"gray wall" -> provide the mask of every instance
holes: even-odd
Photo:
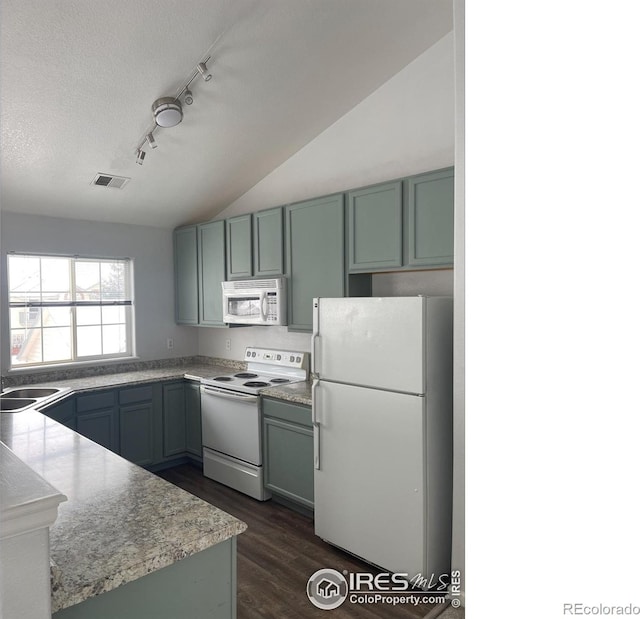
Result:
[[[94,257],[128,257],[133,259],[134,271],[134,297],[136,321],[135,329],[136,354],[142,361],[196,354],[197,346],[197,330],[174,325],[173,259],[172,231],[159,228],[72,220],[21,214],[3,211],[0,214],[0,227],[2,311],[0,325],[0,338],[2,342],[2,375],[6,373],[10,362],[8,346],[4,345],[9,335],[7,308],[6,276],[7,252],[13,251],[75,255]],[[166,341],[170,336],[174,341],[174,350],[167,350]]]

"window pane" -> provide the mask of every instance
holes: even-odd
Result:
[[[123,353],[127,351],[126,342],[126,329],[124,325],[109,325],[103,327],[103,337],[104,347],[103,354],[110,354]]]
[[[125,323],[125,307],[121,306],[106,306],[102,308],[102,320],[103,324],[108,324]]]
[[[76,261],[75,269],[76,277],[76,300],[100,300],[100,263],[93,261]]]
[[[101,262],[101,269],[102,298],[109,301],[126,300],[127,296],[125,286],[125,264],[121,262]]]
[[[101,326],[83,326],[77,328],[77,353],[79,357],[102,355]]]
[[[69,273],[70,259],[66,258],[43,257],[41,260],[41,280],[43,292],[57,293],[53,300],[65,300],[69,299],[70,287]]]
[[[41,350],[41,329],[16,329],[11,331],[11,361],[12,365],[18,365],[32,363],[38,363],[42,361]]]
[[[23,308],[10,308],[10,316],[11,326],[13,329],[24,328],[30,328],[39,327],[40,325],[41,308],[36,307],[30,308],[25,307]]]
[[[65,327],[42,328],[43,352],[43,362],[68,360],[71,359],[71,328],[69,326]]]
[[[9,298],[10,302],[24,302],[28,300],[35,301],[40,301],[40,258],[36,257],[20,256],[9,256],[8,267],[9,265]]]
[[[71,325],[71,311],[69,307],[41,307],[42,317],[42,322],[44,327],[67,326]]]
[[[78,325],[99,325],[101,322],[101,309],[99,306],[85,307],[80,306],[76,310],[76,317]]]

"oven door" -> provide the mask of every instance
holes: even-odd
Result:
[[[262,465],[261,424],[258,396],[244,394],[205,385],[201,385],[202,438],[204,447],[257,466]]]

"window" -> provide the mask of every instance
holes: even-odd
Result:
[[[18,367],[132,356],[132,268],[130,259],[105,259],[36,255],[9,254],[8,268],[11,345],[11,367]]]

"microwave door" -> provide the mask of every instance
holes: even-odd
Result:
[[[240,321],[250,321],[259,322],[261,318],[261,308],[260,295],[251,295],[244,294],[240,295],[229,295],[227,299],[227,313],[230,318]]]

